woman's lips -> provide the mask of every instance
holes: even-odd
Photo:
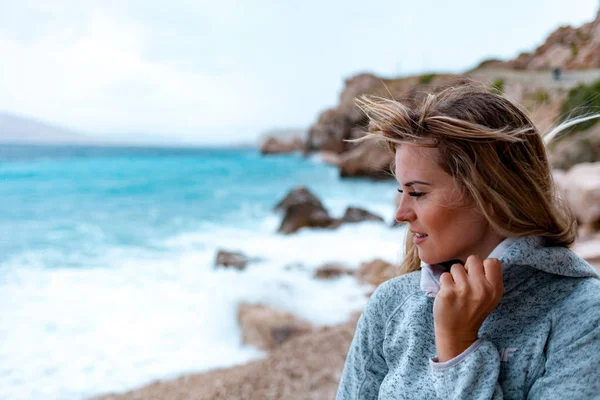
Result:
[[[422,243],[427,239],[428,236],[429,235],[416,233],[414,237],[413,238],[413,243],[416,245],[418,245]]]

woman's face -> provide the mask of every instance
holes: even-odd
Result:
[[[451,176],[441,169],[437,162],[438,156],[438,149],[403,144],[397,147],[395,158],[395,174],[402,190],[395,220],[408,223],[408,229],[415,234],[414,242],[418,249],[419,258],[430,265],[455,259],[465,262],[469,255],[477,255],[485,259],[503,238],[493,230],[481,212],[471,204],[465,204],[459,190]]]

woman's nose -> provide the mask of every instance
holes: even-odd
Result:
[[[400,197],[398,204],[398,205],[395,216],[395,220],[399,222],[409,222],[413,220],[414,220],[415,216],[414,211],[411,207],[407,206],[406,202]]]

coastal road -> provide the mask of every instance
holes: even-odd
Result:
[[[580,83],[590,84],[600,79],[600,69],[592,69],[568,71],[562,71],[560,80],[554,80],[552,70],[542,71],[520,70],[486,69],[482,69],[466,73],[466,76],[476,79],[487,79],[491,81],[499,79],[503,79],[508,83],[519,83],[551,89],[563,89],[567,90],[578,85]]]

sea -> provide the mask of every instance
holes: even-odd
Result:
[[[366,304],[369,288],[350,276],[329,280],[314,279],[314,270],[327,262],[339,262],[354,270],[363,262],[379,258],[392,262],[399,262],[404,229],[393,228],[395,182],[340,178],[338,170],[314,156],[305,157],[299,154],[262,156],[255,148],[137,148],[66,146],[0,145],[0,399],[85,399],[106,393],[127,391],[155,381],[244,363],[267,356],[264,352],[243,343],[235,312],[241,302],[263,304],[291,312],[319,327],[342,323]],[[386,223],[368,222],[344,225],[336,230],[304,229],[291,236],[276,233],[283,216],[273,209],[276,203],[301,184],[318,196],[333,217],[341,217],[348,206],[359,206],[383,217]],[[240,251],[256,260],[244,270],[214,267],[218,250]]]

